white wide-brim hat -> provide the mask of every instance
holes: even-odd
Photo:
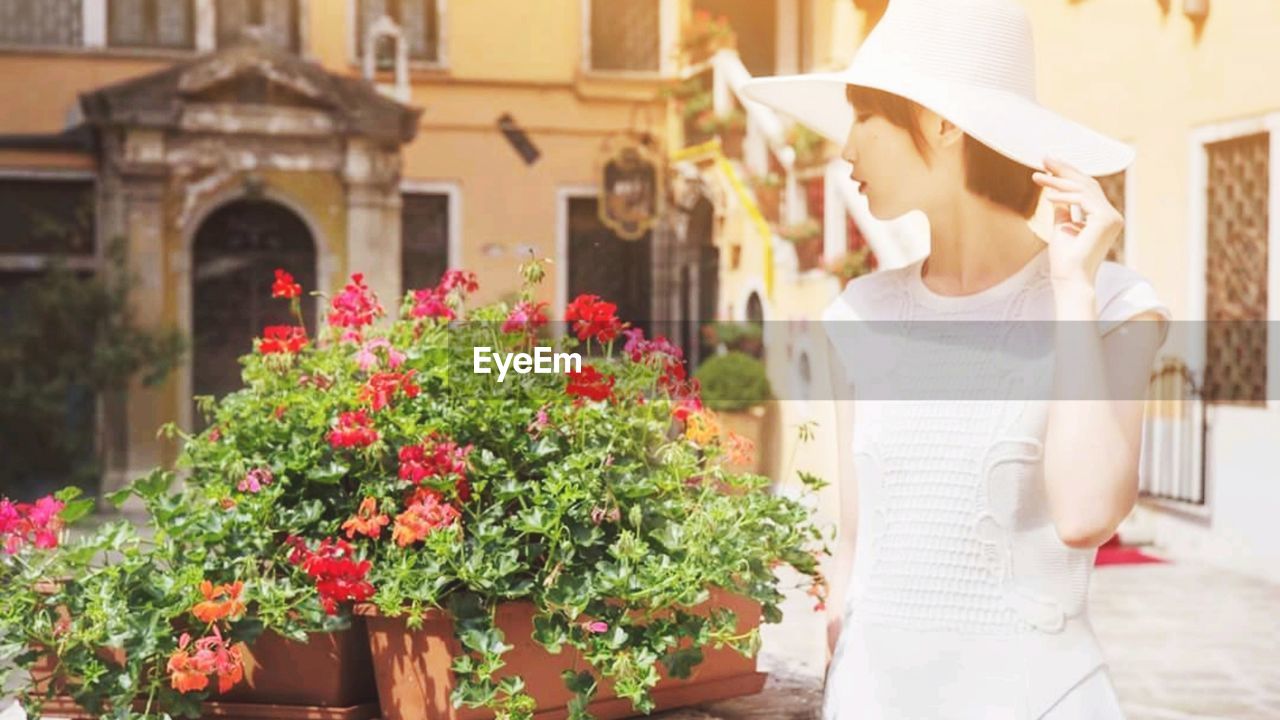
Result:
[[[891,0],[883,16],[859,48],[851,64],[844,71],[755,78],[744,84],[744,95],[793,118],[836,143],[844,145],[855,114],[846,98],[845,86],[854,85],[882,90],[911,100],[934,111],[991,149],[1025,166],[1042,170],[1045,155],[1059,158],[1094,177],[1120,172],[1132,163],[1135,152],[1130,146],[1042,107],[1036,100],[1034,46],[1030,22],[1024,10],[1010,0]]]

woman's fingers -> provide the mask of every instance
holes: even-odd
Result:
[[[1090,196],[1080,192],[1066,192],[1050,190],[1044,191],[1044,197],[1051,202],[1069,205],[1079,205],[1087,210],[1091,208]]]
[[[1066,191],[1078,191],[1083,190],[1083,185],[1079,181],[1068,178],[1052,175],[1045,173],[1037,172],[1032,175],[1034,181],[1044,186],[1055,188]]]
[[[1062,176],[1083,182],[1093,180],[1093,178],[1083,173],[1073,166],[1062,160],[1052,157],[1046,157],[1044,163],[1047,169],[1055,175]]]

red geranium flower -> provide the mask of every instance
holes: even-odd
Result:
[[[258,344],[258,352],[263,355],[276,354],[295,354],[308,344],[305,328],[298,326],[275,325],[264,328],[264,336]]]
[[[333,448],[367,447],[377,441],[379,436],[377,430],[373,428],[371,422],[363,409],[355,411],[345,412],[340,414],[337,427],[330,431],[327,439]]]
[[[382,372],[373,374],[361,390],[359,400],[370,404],[372,410],[376,412],[390,405],[393,398],[399,392],[409,398],[414,398],[420,393],[420,389],[413,381],[414,369],[404,373],[394,372]]]
[[[579,340],[584,341],[592,337],[601,343],[607,343],[617,336],[623,325],[615,315],[617,305],[601,300],[597,295],[583,294],[575,298],[566,308],[565,321],[571,322]]]
[[[573,396],[599,401],[611,398],[615,381],[615,377],[603,375],[593,366],[588,364],[580,371],[567,373],[566,393]]]
[[[399,476],[402,480],[418,485],[431,478],[438,478],[442,480],[453,478],[459,501],[464,503],[470,501],[470,487],[467,477],[467,458],[474,448],[473,444],[459,446],[457,442],[443,437],[433,431],[421,444],[402,447],[398,454],[400,463]]]
[[[370,561],[354,561],[354,548],[342,539],[325,538],[315,551],[310,550],[300,538],[290,537],[285,541],[294,547],[288,561],[299,566],[314,580],[323,606],[327,614],[334,615],[340,602],[351,600],[361,602],[373,596],[375,589],[365,578],[371,566]]]
[[[292,275],[282,269],[277,268],[275,271],[275,280],[272,287],[272,298],[279,298],[290,299],[300,297],[302,290],[300,284],[296,283]]]

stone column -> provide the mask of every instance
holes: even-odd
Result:
[[[99,237],[104,245],[118,239],[124,241],[128,271],[131,275],[130,304],[135,321],[142,327],[159,328],[167,326],[165,287],[165,218],[164,207],[167,169],[163,162],[164,140],[161,132],[132,130],[117,142],[106,142],[102,185],[103,200],[99,217],[103,222]],[[105,493],[113,491],[164,462],[163,442],[155,437],[159,426],[175,417],[165,385],[147,387],[136,379],[130,382],[123,408],[117,407],[108,422],[125,422],[122,442],[115,443],[124,457],[110,457],[102,488]]]
[[[345,274],[335,280],[335,292],[355,272],[363,273],[367,284],[376,293],[390,315],[397,313],[402,293],[401,280],[401,201],[399,189],[400,171],[399,151],[378,148],[362,140],[352,140],[347,147],[343,176],[347,186],[347,249]]]

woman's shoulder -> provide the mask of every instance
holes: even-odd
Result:
[[[891,315],[896,303],[900,302],[908,288],[906,281],[912,265],[902,267],[878,270],[851,279],[823,312],[821,320],[860,320],[883,319]]]

